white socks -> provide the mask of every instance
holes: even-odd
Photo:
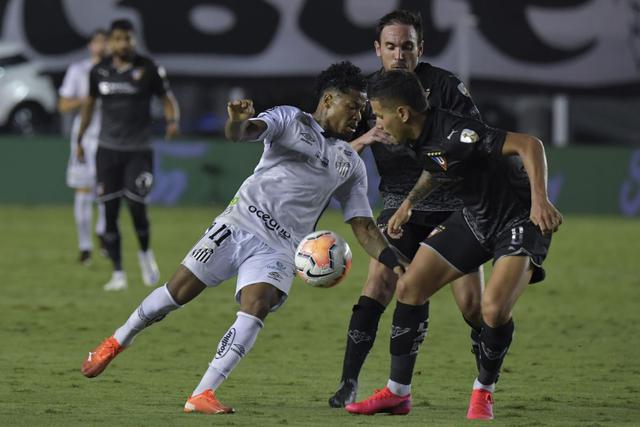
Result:
[[[241,312],[237,312],[237,319],[224,335],[218,345],[216,353],[208,368],[200,382],[192,394],[194,396],[203,392],[208,389],[216,390],[225,379],[229,376],[231,372],[240,361],[252,348],[259,332],[263,326],[263,322],[257,317]]]
[[[77,230],[78,240],[78,246],[80,251],[88,251],[92,250],[91,230],[94,195],[89,192],[76,191],[74,201],[74,216]],[[106,223],[105,219],[104,204],[98,203],[98,213],[95,230],[97,235],[103,235],[105,232]]]
[[[115,331],[114,336],[120,345],[125,346],[131,345],[135,336],[145,328],[156,322],[161,320],[170,312],[181,307],[173,298],[170,294],[165,283],[164,286],[157,288],[146,297],[135,311],[131,315],[124,325],[123,325]]]
[[[78,246],[80,251],[90,251],[92,248],[91,231],[93,194],[85,192],[76,191],[74,201],[74,214],[78,238]]]
[[[485,385],[479,382],[477,378],[476,378],[473,385],[473,389],[482,389],[488,391],[492,393],[495,391],[495,383],[494,383],[490,385]]]
[[[410,394],[411,392],[411,384],[407,385],[403,384],[401,384],[390,379],[389,379],[387,384],[387,388],[394,394],[398,396],[405,396]]]

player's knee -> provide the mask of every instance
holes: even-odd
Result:
[[[483,298],[482,303],[482,318],[487,325],[493,326],[497,325],[501,325],[505,323],[510,319],[511,315],[510,310],[502,304],[496,301],[489,298]]]
[[[393,297],[396,287],[396,281],[395,276],[391,279],[382,274],[377,274],[368,277],[363,290],[363,294],[368,297],[374,299],[384,306],[387,306]]]
[[[245,298],[242,299],[241,303],[240,310],[245,313],[258,318],[264,320],[270,311],[273,306],[276,305],[274,299],[269,296],[263,295],[265,296],[260,296]]]
[[[413,285],[402,276],[397,282],[397,287],[396,292],[398,300],[405,304],[416,305],[421,305],[425,303],[426,299],[421,297],[418,287]]]

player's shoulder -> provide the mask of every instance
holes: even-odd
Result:
[[[111,56],[107,56],[95,64],[91,67],[91,72],[94,72],[100,70],[108,70],[111,66],[112,62],[112,58]]]
[[[431,122],[431,135],[437,139],[439,137],[445,137],[441,141],[447,144],[455,144],[459,143],[470,144],[478,141],[481,135],[485,135],[487,131],[492,130],[486,124],[481,121],[449,110],[438,108],[430,108]]]
[[[263,116],[278,117],[282,119],[292,119],[298,116],[302,116],[306,114],[303,111],[296,107],[287,105],[281,105],[277,106],[274,106],[260,113],[258,117]]]
[[[424,83],[426,82],[430,84],[457,84],[461,81],[454,73],[446,69],[438,67],[426,62],[420,62],[417,66],[414,71],[419,78]]]

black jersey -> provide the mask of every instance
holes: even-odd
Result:
[[[110,56],[93,67],[90,73],[89,88],[92,97],[101,99],[102,119],[99,137],[99,146],[115,150],[127,151],[151,149],[151,115],[150,108],[152,95],[162,97],[170,88],[163,68],[159,67],[149,58],[136,54],[130,65],[123,69],[116,69]]]
[[[402,145],[392,146],[378,143],[370,145],[372,150],[381,179],[379,189],[382,195],[385,208],[398,208],[413,187],[422,172],[422,167],[408,151]],[[459,113],[480,120],[480,114],[464,84],[454,75],[450,72],[426,63],[419,63],[414,71],[427,92],[430,105]],[[436,211],[450,211],[459,210],[462,206],[460,201],[443,188],[435,191],[427,198],[416,205],[415,210]],[[360,129],[362,134],[375,125],[375,117],[369,106],[366,111]],[[379,70],[370,77],[373,77],[383,71]]]
[[[434,179],[448,185],[452,192],[462,199],[464,205],[463,214],[467,222],[481,244],[491,243],[500,233],[529,218],[531,205],[529,180],[519,156],[503,156],[502,151],[507,132],[490,127],[479,121],[439,109],[430,109],[427,113],[423,130],[417,141],[407,146],[412,149],[423,168],[431,173]]]

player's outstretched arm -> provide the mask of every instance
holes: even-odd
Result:
[[[83,98],[79,97],[60,97],[58,101],[57,108],[58,112],[63,114],[66,113],[71,113],[75,112],[79,110],[83,102]]]
[[[408,222],[410,217],[412,208],[415,204],[423,199],[437,186],[432,179],[431,175],[428,171],[424,170],[411,191],[401,205],[388,222],[387,227],[387,233],[392,237],[396,239],[402,237],[402,226]]]
[[[376,225],[372,218],[368,217],[355,217],[348,221],[355,236],[361,245],[369,255],[391,269],[399,276],[403,274],[409,262],[390,246],[384,236]]]
[[[502,150],[502,155],[519,155],[522,160],[523,164],[528,175],[531,189],[531,209],[530,218],[533,223],[539,227],[543,234],[547,234],[557,231],[563,220],[562,215],[548,199],[547,184],[547,164],[545,152],[542,142],[538,139],[530,135],[519,133],[508,132]]]
[[[355,139],[350,142],[351,147],[357,152],[359,153],[367,146],[377,142],[385,144],[395,144],[396,142],[394,138],[389,134],[383,130],[374,127],[359,137]]]
[[[81,144],[84,135],[88,127],[91,122],[93,115],[95,103],[95,98],[89,95],[83,99],[82,105],[80,109],[80,117],[81,117],[79,129],[76,142],[77,146],[77,157],[79,161],[84,162],[84,151]]]
[[[255,140],[266,130],[267,126],[265,122],[261,120],[250,120],[255,114],[252,100],[246,99],[243,100],[233,101],[227,104],[228,119],[225,125],[225,135],[227,139],[234,141],[242,141]]]

